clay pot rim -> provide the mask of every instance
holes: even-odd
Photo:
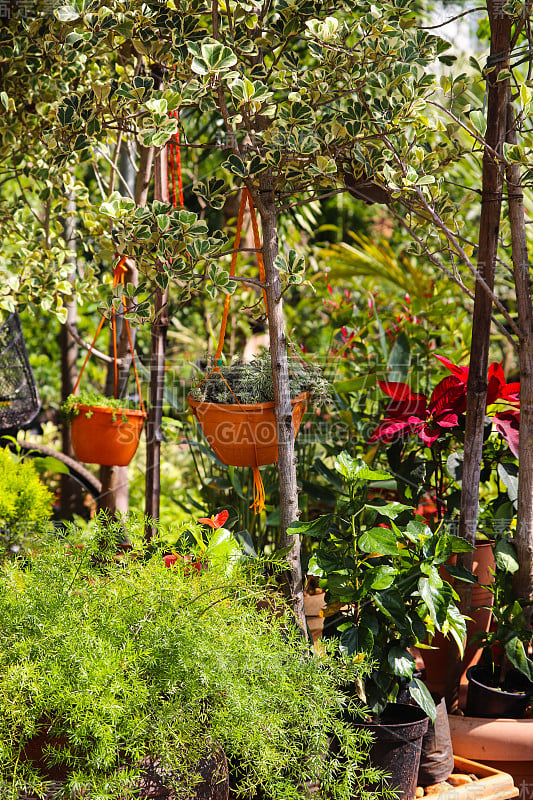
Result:
[[[147,419],[147,412],[139,409],[131,409],[123,407],[94,406],[80,403],[75,405],[75,406],[81,413],[89,411],[93,413],[101,413],[105,415],[122,415],[128,417],[139,417],[143,419]],[[76,414],[74,418],[75,419],[80,414]],[[121,421],[117,419],[116,421]]]
[[[217,403],[201,400],[195,400],[190,392],[187,397],[188,404],[194,409],[199,409],[207,411],[214,409],[235,413],[257,410],[268,410],[273,409],[275,405],[275,401],[268,401],[260,403],[251,404],[235,403],[231,404],[225,403]],[[307,401],[311,392],[307,390],[298,394],[296,397],[291,399],[291,405],[293,406]]]

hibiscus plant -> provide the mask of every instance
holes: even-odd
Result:
[[[336,458],[335,469],[343,481],[344,490],[335,513],[324,515],[310,522],[293,523],[290,531],[308,536],[316,544],[307,572],[319,578],[320,585],[326,592],[324,635],[339,637],[341,650],[348,654],[369,654],[375,667],[359,691],[361,699],[378,715],[387,703],[394,700],[403,684],[413,680],[416,664],[410,648],[428,646],[432,635],[437,631],[454,638],[461,652],[466,631],[465,620],[455,604],[458,596],[451,584],[440,575],[439,569],[453,554],[471,550],[471,546],[463,539],[440,530],[433,532],[421,517],[414,515],[414,509],[398,501],[388,502],[376,495],[376,485],[392,479],[391,473],[369,467],[361,458],[353,458],[345,451]],[[431,717],[435,712],[434,702],[424,684],[415,678],[410,693]],[[448,572],[458,579],[475,580],[465,569],[447,565]]]

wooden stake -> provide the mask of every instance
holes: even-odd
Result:
[[[521,183],[521,164],[508,164],[506,171],[507,194],[511,235],[513,270],[516,295],[518,322],[520,330],[519,347],[520,387],[519,471],[517,524],[514,539],[520,567],[514,577],[513,584],[518,597],[527,601],[526,614],[531,620],[533,599],[533,310],[530,271],[526,230],[523,191]],[[517,140],[512,105],[509,99],[508,108],[508,142],[515,144]]]
[[[158,287],[155,292],[154,303],[155,318],[152,327],[150,369],[150,391],[149,408],[146,429],[146,470],[145,493],[145,515],[154,522],[146,525],[145,536],[149,540],[157,534],[157,522],[159,518],[161,485],[160,478],[160,462],[162,434],[162,415],[165,368],[166,341],[168,326],[168,289],[164,292]],[[167,148],[165,147],[155,156],[155,176],[154,199],[168,203],[167,158]]]
[[[287,529],[299,516],[296,463],[287,353],[287,343],[283,313],[282,289],[280,275],[274,261],[278,253],[277,216],[275,201],[271,187],[270,175],[267,171],[262,180],[262,199],[260,211],[263,237],[262,251],[265,270],[272,374],[278,441],[278,460],[280,503],[281,548],[293,546],[287,557],[290,566],[286,578],[286,593],[292,604],[296,619],[302,628],[306,628],[300,555],[300,540],[298,536],[287,535]]]
[[[488,0],[487,4],[491,33],[491,41],[487,80],[488,87],[486,145],[483,157],[482,193],[478,256],[478,274],[492,291],[494,285],[495,265],[497,253],[504,177],[502,164],[491,152],[502,154],[506,135],[507,106],[509,86],[509,80],[498,81],[499,71],[509,68],[512,21],[510,16],[502,13],[498,0]],[[486,406],[488,361],[489,355],[492,301],[486,289],[476,282],[469,373],[467,388],[467,401],[460,525],[459,534],[473,545],[476,538],[479,501],[479,489]],[[447,707],[451,712],[457,708],[459,682],[462,666],[457,649],[450,646],[446,686]],[[471,584],[458,581],[456,588],[460,597],[459,608],[464,615],[470,612],[472,588]],[[459,559],[464,567],[471,570],[473,562],[473,553],[468,553]]]

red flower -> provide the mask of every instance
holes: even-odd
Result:
[[[513,408],[495,414],[493,420],[497,431],[507,442],[512,453],[517,459],[519,452],[519,424],[520,414],[519,410]]]
[[[519,382],[510,383],[506,383],[502,365],[496,362],[489,365],[487,376],[487,406],[491,405],[500,399],[512,404],[519,404],[519,396],[520,386]],[[454,376],[464,384],[465,390],[469,372],[469,368],[458,366],[445,357],[435,354],[436,358],[451,371]]]
[[[389,443],[399,436],[405,434],[416,433],[429,447],[436,441],[445,429],[455,427],[458,423],[458,414],[462,412],[464,390],[462,385],[454,376],[444,379],[435,387],[429,402],[424,394],[412,393],[407,383],[379,381],[380,388],[394,400],[388,405],[385,411],[386,417],[371,434],[369,444],[379,440]]]
[[[456,365],[448,359],[443,356],[437,355],[439,354],[434,354],[435,358],[440,361],[443,365],[447,367],[452,374],[460,380],[466,385],[467,380],[468,376],[469,368]]]
[[[199,518],[198,521],[199,522],[207,525],[214,530],[222,528],[226,522],[229,516],[229,512],[227,510],[223,510],[217,514],[212,516],[209,518]]]
[[[391,382],[379,382],[380,387],[392,400],[385,410],[385,417],[373,432],[369,440],[369,444],[379,440],[389,443],[401,435],[416,433],[430,447],[446,429],[455,427],[458,423],[458,416],[466,411],[466,390],[469,368],[456,365],[444,356],[434,355],[452,374],[439,382],[435,388],[428,403],[425,395],[412,392],[407,384]],[[493,362],[488,368],[487,407],[500,400],[509,404],[519,406],[520,383],[506,383],[502,365]],[[518,450],[518,427],[519,413],[517,408],[496,413],[494,417],[496,428],[507,441],[513,453]]]
[[[192,555],[169,554],[163,557],[164,563],[166,567],[171,568],[179,561],[184,564],[184,574],[187,575],[191,574],[191,570],[201,571],[203,567],[203,562],[199,559],[194,560]]]

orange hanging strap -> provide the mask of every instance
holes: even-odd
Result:
[[[260,280],[264,285],[266,283],[266,279],[261,245],[255,208],[251,196],[248,194],[250,212],[253,232],[254,240],[254,244],[256,251]],[[265,312],[268,312],[267,297],[265,288],[263,287],[262,292],[265,308]]]
[[[262,251],[255,208],[251,197],[248,193],[248,198],[255,246],[260,280],[264,284],[266,279]],[[265,507],[265,491],[259,468],[257,465],[253,469],[253,502],[251,506],[256,514],[261,513]],[[267,297],[265,288],[263,286],[262,293],[266,313],[268,310]]]
[[[181,157],[180,140],[179,127],[175,137],[175,150],[176,166],[178,190],[178,197],[180,205],[183,209],[184,205],[183,184],[182,178]],[[178,119],[178,113],[176,110],[173,115]]]
[[[246,205],[248,197],[248,190],[244,188],[241,195],[241,199],[238,217],[232,257],[230,269],[230,278],[235,276],[238,251],[241,235]],[[215,357],[215,370],[219,369],[222,351],[224,342],[229,310],[231,296],[228,294],[225,298],[218,345]]]
[[[253,230],[255,247],[257,252],[260,279],[264,284],[265,280],[264,264],[262,257],[260,240],[254,204],[245,187],[242,192],[230,269],[230,278],[235,276],[238,252],[239,248],[246,205],[249,204]],[[218,344],[215,359],[215,366],[212,371],[219,373],[234,396],[238,405],[242,405],[220,371],[221,357],[224,343],[229,311],[231,296],[226,294],[223,311]],[[258,464],[253,467],[253,501],[250,506],[255,514],[259,514],[265,509],[265,491]],[[266,306],[267,302],[266,293],[263,287],[263,298]]]
[[[135,360],[135,356],[129,323],[126,317],[124,317],[124,323],[126,327],[132,360],[141,409],[145,413],[145,407],[143,402],[139,378]],[[87,353],[73,390],[73,395],[77,394],[80,382],[87,363],[99,335],[105,322],[105,316],[102,316],[98,327]],[[114,392],[115,398],[117,397],[118,383],[117,345],[116,326],[116,313],[113,305],[112,314],[112,328],[114,360]],[[126,264],[127,256],[122,256],[115,267],[113,274],[113,288],[120,284],[124,284],[125,276],[127,269]],[[125,314],[127,311],[126,298],[122,295],[123,308]]]
[[[253,510],[255,514],[260,514],[264,510],[266,497],[265,496],[265,491],[259,468],[258,466],[253,466],[253,503],[249,506]]]
[[[77,394],[81,378],[89,358],[105,321],[105,317],[102,315],[99,325],[91,343],[79,374],[75,385],[73,391],[73,395]]]
[[[184,208],[184,201],[181,162],[180,142],[179,127],[175,135],[174,134],[168,144],[168,186],[169,194],[172,198],[172,205],[175,209],[179,203],[180,207]],[[170,112],[170,116],[179,120],[178,112],[175,110]]]
[[[114,366],[114,397],[117,398],[118,392],[118,366],[117,343],[116,320],[116,314],[115,307],[113,304],[112,311],[112,330],[113,344]],[[113,289],[118,285],[123,285],[127,269],[126,264],[127,256],[122,256],[116,266],[113,275]]]
[[[140,407],[143,412],[145,412],[145,406],[142,398],[142,394],[138,372],[136,365],[135,356],[131,333],[129,322],[125,316],[124,318],[124,324],[125,324],[131,353],[132,355],[132,362],[136,384],[139,396]],[[127,313],[127,307],[125,297],[123,297],[123,302],[124,312]]]

